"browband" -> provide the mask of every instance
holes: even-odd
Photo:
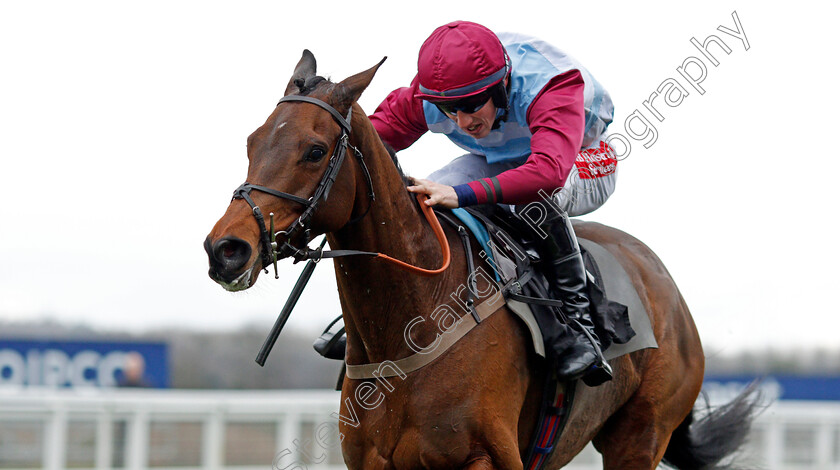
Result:
[[[321,100],[306,96],[290,95],[282,98],[278,101],[278,105],[283,102],[298,101],[314,104],[329,112],[344,130],[349,134],[351,131],[350,123],[352,115],[352,105],[348,111],[348,114],[346,118],[342,116],[331,106]]]

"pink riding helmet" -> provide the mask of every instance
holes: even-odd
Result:
[[[457,100],[477,95],[489,90],[499,83],[508,75],[510,68],[509,58],[497,36],[484,26],[469,21],[456,21],[437,28],[424,43],[421,47],[418,60],[419,92],[413,96],[434,102]]]

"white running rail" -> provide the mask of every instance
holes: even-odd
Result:
[[[294,391],[272,392],[248,391],[118,390],[0,390],[0,470],[43,468],[49,470],[122,468],[127,469],[232,470],[263,469],[291,470],[344,468],[337,439],[338,391]],[[768,408],[757,419],[744,457],[768,470],[840,470],[840,402],[779,402]],[[590,446],[568,468],[578,470],[601,469],[599,457]]]

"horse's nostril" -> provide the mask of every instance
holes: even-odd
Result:
[[[243,267],[251,257],[251,248],[249,244],[243,240],[236,238],[225,238],[218,241],[213,245],[211,255],[215,263],[224,271],[233,272],[237,271]]]

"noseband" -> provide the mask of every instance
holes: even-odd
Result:
[[[277,260],[291,256],[295,256],[295,261],[312,258],[311,253],[319,250],[310,250],[307,245],[311,239],[310,222],[321,200],[326,201],[347,153],[348,147],[353,149],[354,153],[360,164],[369,188],[369,204],[364,213],[349,222],[353,223],[364,217],[370,209],[375,198],[371,177],[360,150],[348,142],[351,129],[352,105],[345,119],[335,108],[323,101],[305,96],[291,95],[282,98],[278,103],[298,101],[316,105],[329,112],[342,129],[337,140],[327,168],[312,196],[306,199],[284,192],[246,182],[234,191],[233,199],[243,199],[251,208],[261,232],[261,255],[264,268],[267,272],[269,263],[274,265],[275,277],[277,277]],[[305,207],[299,218],[284,230],[274,232],[273,212],[270,215],[270,227],[267,231],[263,213],[249,195],[254,190],[292,201]],[[294,246],[290,242],[295,235],[302,231],[303,248]],[[277,235],[282,235],[285,239],[282,245],[278,245]]]

